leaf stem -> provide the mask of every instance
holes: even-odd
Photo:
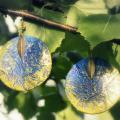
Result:
[[[71,27],[73,26],[63,24],[53,21],[46,19],[37,15],[34,15],[34,14],[27,11],[23,11],[19,10],[21,11],[17,10],[13,10],[0,7],[0,12],[4,14],[9,14],[15,16],[20,16],[27,19],[39,22],[45,25],[46,25],[59,29],[66,31],[73,32],[73,33],[77,33],[77,28],[75,27]]]

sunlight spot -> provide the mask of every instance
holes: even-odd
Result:
[[[49,79],[46,83],[45,85],[49,87],[55,87],[56,85],[55,81],[51,79]]]
[[[37,104],[38,107],[44,107],[45,105],[45,99],[40,99]]]
[[[17,109],[15,109],[11,111],[8,116],[9,116],[9,120],[24,120],[24,119],[21,113],[19,113]]]
[[[10,33],[15,33],[17,31],[13,20],[12,17],[11,18],[8,14],[5,18],[4,16],[5,22],[6,24]]]

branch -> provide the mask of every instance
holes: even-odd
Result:
[[[73,32],[73,33],[77,33],[77,28],[76,27],[68,26],[70,25],[61,24],[57,22],[52,21],[44,18],[37,15],[35,15],[32,13],[24,11],[11,10],[11,9],[0,8],[0,12],[4,14],[9,14],[15,16],[20,16],[27,19],[39,22],[45,25],[46,25],[59,29],[66,31]]]

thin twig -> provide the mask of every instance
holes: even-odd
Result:
[[[45,25],[46,25],[57,28],[62,30],[69,31],[75,33],[77,33],[77,28],[75,27],[73,27],[69,25],[61,24],[57,22],[52,21],[44,18],[37,15],[35,15],[32,13],[25,11],[14,10],[2,8],[0,8],[0,12],[4,14],[9,14],[15,16],[20,16],[27,19],[39,22]]]

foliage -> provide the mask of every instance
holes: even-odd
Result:
[[[23,93],[14,91],[8,88],[1,83],[0,84],[0,92],[4,95],[5,99],[5,104],[9,112],[15,108],[17,108],[24,117],[27,120],[36,115],[38,120],[88,120],[88,118],[92,119],[101,120],[107,120],[105,119],[114,120],[119,120],[119,112],[118,114],[120,104],[119,103],[109,111],[106,112],[99,115],[87,115],[79,112],[74,109],[68,101],[65,95],[64,88],[65,78],[72,65],[84,57],[89,57],[89,50],[93,48],[93,56],[102,58],[107,60],[111,64],[115,67],[120,70],[120,46],[112,42],[113,39],[117,39],[119,41],[120,37],[120,33],[119,29],[120,27],[119,0],[112,0],[112,3],[107,0],[45,0],[45,4],[41,6],[33,4],[33,0],[0,0],[0,6],[7,8],[14,9],[27,10],[32,12],[47,19],[58,22],[62,24],[67,24],[73,26],[78,27],[77,33],[72,33],[68,31],[64,31],[41,24],[34,21],[24,20],[27,28],[25,34],[33,36],[38,38],[44,41],[48,46],[52,55],[53,63],[51,74],[49,78],[43,85],[36,88],[27,93]],[[16,36],[16,31],[12,32],[10,31],[10,27],[6,24],[5,17],[0,12],[0,47],[4,47],[4,44],[13,37]],[[41,100],[45,100],[45,106],[38,106],[38,102]],[[59,12],[54,8],[59,8],[60,10]],[[14,27],[14,23],[11,22],[12,27]],[[15,20],[15,16],[12,16],[12,19]],[[34,0],[37,1],[43,1],[41,0]],[[48,84],[50,81],[50,85]]]

